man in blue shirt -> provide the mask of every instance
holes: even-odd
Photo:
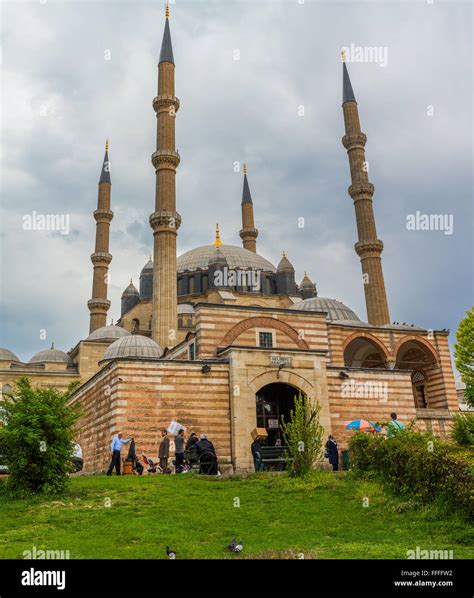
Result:
[[[393,413],[390,414],[392,422],[391,420],[389,423],[387,429],[387,436],[392,437],[396,434],[401,431],[405,428],[404,424],[397,419],[397,414],[393,412]]]
[[[123,444],[127,444],[133,439],[122,440],[122,433],[117,433],[112,439],[111,445],[112,457],[109,468],[106,475],[110,476],[115,466],[116,475],[120,475],[120,460],[121,449]]]

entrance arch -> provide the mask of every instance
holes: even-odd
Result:
[[[285,422],[289,421],[291,412],[294,408],[295,403],[294,398],[301,391],[294,386],[281,382],[273,382],[262,387],[256,394],[256,421],[257,427],[266,429],[268,435],[267,442],[267,446],[274,446],[278,439],[284,444],[283,435],[281,429],[282,416]]]

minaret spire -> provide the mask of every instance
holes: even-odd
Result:
[[[108,308],[110,308],[110,302],[107,298],[108,282],[108,268],[113,256],[109,252],[109,235],[110,223],[113,217],[113,213],[110,209],[111,199],[111,189],[110,166],[108,154],[108,139],[105,148],[105,154],[98,186],[98,206],[94,214],[96,222],[96,233],[95,252],[90,256],[93,264],[93,274],[92,297],[88,302],[88,306],[90,313],[90,333],[99,328],[106,325]]]
[[[253,204],[247,177],[247,169],[246,162],[244,162],[243,167],[244,178],[241,207],[242,211],[242,228],[240,231],[240,235],[242,239],[244,248],[256,253],[256,239],[258,235],[258,231],[255,227],[254,222],[254,217]]]
[[[175,120],[180,104],[175,95],[175,68],[169,23],[169,8],[167,8],[164,32],[158,67],[158,92],[153,101],[153,107],[157,115],[157,145],[152,160],[156,175],[155,212],[150,215],[150,224],[154,233],[154,242],[152,314],[152,338],[159,343],[162,348],[175,346],[177,339],[177,258],[176,253],[177,231],[181,223],[181,218],[176,209],[176,169],[181,159],[175,147]]]
[[[345,57],[343,53],[343,110],[345,126],[345,135],[342,142],[348,153],[351,177],[351,184],[348,191],[354,202],[358,234],[358,241],[355,245],[355,251],[360,257],[363,275],[368,321],[372,325],[381,326],[390,323],[389,313],[381,259],[384,244],[377,237],[372,198],[374,191],[374,186],[369,182],[367,164],[364,150],[367,139],[360,126],[358,108],[345,62]]]

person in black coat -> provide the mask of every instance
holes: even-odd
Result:
[[[333,466],[333,471],[338,471],[339,457],[336,439],[331,435],[329,435],[328,439],[325,446],[327,458],[329,459],[329,463]]]
[[[218,471],[217,457],[215,449],[212,443],[208,440],[206,435],[201,434],[199,441],[195,445],[200,465],[200,473],[210,475],[217,475]]]
[[[185,449],[188,450],[194,446],[199,440],[196,433],[192,432],[186,444]]]

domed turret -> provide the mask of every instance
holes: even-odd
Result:
[[[306,272],[305,273],[303,279],[299,287],[302,295],[303,299],[306,299],[317,296],[316,285],[311,281]]]
[[[276,279],[277,277],[277,294],[295,294],[296,292],[295,271],[293,266],[286,256],[284,251],[282,257],[278,265]]]
[[[122,292],[121,303],[121,316],[122,316],[138,303],[140,297],[138,291],[134,285],[131,278],[129,286]]]
[[[43,363],[64,363],[71,364],[72,362],[71,358],[64,352],[54,348],[54,344],[53,342],[50,349],[40,351],[33,356],[29,361],[30,364]]]
[[[161,357],[163,352],[160,346],[153,340],[147,337],[140,335],[128,335],[113,342],[104,353],[103,361],[118,358],[136,357],[157,358]]]
[[[153,270],[154,268],[152,259],[150,254],[150,258],[141,271],[140,276],[140,299],[152,299],[153,283]]]

